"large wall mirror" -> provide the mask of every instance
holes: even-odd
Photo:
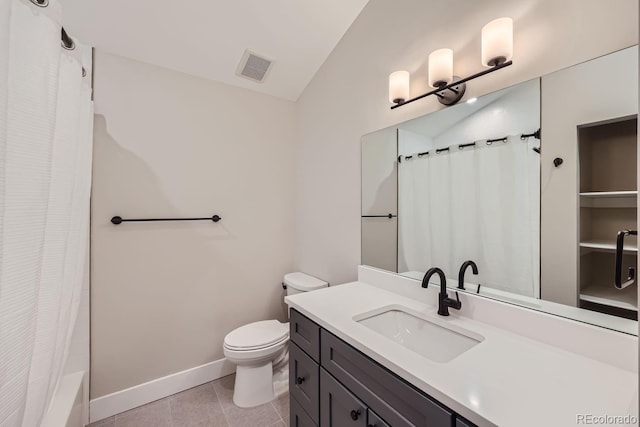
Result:
[[[362,137],[362,263],[420,280],[430,267],[439,267],[446,272],[448,286],[462,292],[469,292],[632,334],[637,334],[637,214],[637,142],[638,46],[634,46],[399,124]],[[602,84],[611,74],[616,69],[616,91]]]

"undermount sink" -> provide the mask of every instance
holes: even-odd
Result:
[[[422,317],[418,313],[412,314],[410,310],[404,307],[390,306],[354,317],[355,321],[368,328],[408,349],[417,353],[435,362],[448,362],[483,341],[484,337],[456,326],[447,324],[436,319],[428,320]]]

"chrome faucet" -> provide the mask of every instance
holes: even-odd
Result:
[[[460,269],[458,279],[458,289],[460,289],[465,290],[464,283],[464,278],[467,268],[470,266],[474,275],[478,275],[478,270],[477,266],[474,261],[468,260],[463,263]]]
[[[457,290],[456,293],[456,300],[449,298],[446,289],[446,277],[443,271],[439,268],[430,268],[425,274],[422,283],[422,288],[428,288],[428,284],[430,279],[434,274],[438,274],[440,281],[440,289],[438,301],[438,314],[444,316],[449,316],[449,307],[450,307],[459,311],[462,305],[459,299]]]

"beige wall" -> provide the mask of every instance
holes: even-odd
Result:
[[[614,7],[601,0],[493,0],[477,1],[371,0],[324,64],[298,101],[296,111],[297,136],[296,159],[296,268],[335,283],[354,280],[360,258],[360,136],[441,108],[433,96],[395,110],[389,110],[387,81],[389,72],[405,69],[411,72],[412,96],[426,92],[426,56],[433,50],[446,46],[454,49],[454,70],[457,75],[465,76],[480,71],[480,33],[483,25],[496,17],[511,16],[514,20],[514,66],[469,82],[466,97],[478,96],[637,43],[638,37],[638,0],[617,0]]]
[[[441,108],[434,97],[391,111],[388,103],[387,74],[403,68],[412,72],[412,95],[426,92],[426,57],[431,50],[446,46],[454,49],[456,74],[464,76],[480,71],[480,30],[487,21],[504,15],[515,18],[515,52],[513,66],[469,83],[467,97],[478,96],[638,42],[638,9],[637,0],[616,0],[616,8],[600,0],[490,0],[478,1],[371,0],[320,70],[296,104],[117,57],[97,51],[95,75],[96,120],[92,220],[92,398],[222,358],[222,338],[232,328],[251,321],[276,317],[283,319],[281,276],[295,267],[335,284],[355,279],[360,258],[360,136]],[[207,215],[216,213],[225,218],[219,223],[164,223],[111,225],[108,220],[114,215],[145,217]]]
[[[281,276],[292,269],[294,157],[293,153],[294,103],[113,56],[97,50],[95,61],[95,139],[92,208],[92,366],[91,397],[95,398],[160,377],[222,358],[223,335],[243,323],[277,317],[283,320]],[[112,216],[143,217],[211,216],[216,213],[223,217],[222,222],[130,223],[114,226],[109,221]]]
[[[363,264],[391,271],[397,272],[398,228],[398,179],[397,170],[398,142],[397,129],[391,128],[362,137],[361,156],[362,184],[361,188],[362,200],[361,212],[363,216],[361,222],[361,232],[363,239],[361,247]],[[386,215],[393,214],[395,218],[363,217],[367,215]]]

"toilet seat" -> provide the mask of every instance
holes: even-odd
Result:
[[[224,341],[224,347],[233,351],[253,351],[265,349],[271,347],[276,347],[280,344],[285,343],[289,338],[289,330],[288,323],[282,323],[276,320],[266,320],[252,323],[245,325],[234,330],[225,336]]]

